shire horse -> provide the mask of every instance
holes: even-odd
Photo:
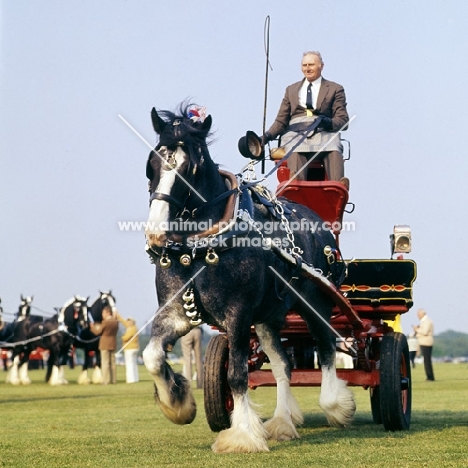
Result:
[[[18,311],[16,314],[16,319],[17,321],[21,321],[27,318],[30,314],[31,308],[31,304],[33,300],[33,296],[29,296],[23,297],[23,295],[21,295],[21,299]]]
[[[12,363],[15,357],[17,365],[20,360],[20,356],[15,353],[15,349],[19,349],[21,354],[21,347],[17,348],[14,346],[15,338],[15,330],[24,326],[20,322],[30,318],[31,304],[33,300],[33,296],[24,296],[21,294],[20,299],[20,303],[13,322],[3,322],[3,319],[0,320],[0,342],[5,343],[4,349],[12,349]],[[23,366],[21,369],[21,374],[18,373],[18,368],[10,368],[7,377],[7,383],[12,383],[16,385],[22,383],[26,385],[31,383],[31,382],[27,374],[27,366]]]
[[[81,329],[88,326],[87,307],[87,299],[76,296],[66,302],[57,315],[46,319],[40,316],[30,315],[21,321],[14,322],[13,334],[10,340],[13,344],[12,363],[7,381],[14,385],[32,383],[27,373],[30,352],[39,347],[49,351],[49,357],[47,363],[46,381],[51,385],[60,385],[68,383],[64,376],[64,367],[67,363],[68,355],[75,337],[79,334]]]
[[[93,334],[90,328],[88,327],[82,329],[81,333],[74,343],[75,348],[80,348],[84,350],[84,361],[81,374],[78,379],[78,384],[86,384],[93,383],[97,384],[102,383],[101,356],[99,348],[99,341],[100,337]],[[110,290],[106,292],[100,292],[99,296],[92,304],[89,308],[88,313],[89,320],[96,322],[102,322],[102,312],[104,307],[108,306],[112,309],[112,314],[115,315],[117,311],[115,299]],[[90,379],[88,369],[94,369]]]
[[[146,169],[149,180],[150,209],[146,235],[148,252],[156,265],[156,288],[160,306],[153,321],[150,341],[143,352],[144,364],[154,380],[155,397],[164,415],[175,424],[190,424],[196,416],[196,406],[189,381],[171,369],[165,355],[178,339],[202,321],[225,331],[229,344],[227,380],[233,396],[234,407],[231,416],[231,427],[220,432],[212,446],[213,451],[219,453],[268,451],[267,439],[288,440],[300,438],[295,426],[303,424],[303,415],[290,390],[291,369],[289,360],[281,344],[280,333],[287,311],[293,309],[301,315],[316,340],[322,371],[322,382],[319,403],[332,426],[349,426],[355,411],[354,397],[344,381],[337,378],[335,360],[335,342],[329,326],[333,303],[315,284],[298,274],[297,267],[284,261],[270,248],[272,239],[278,241],[296,257],[298,266],[302,261],[321,271],[338,283],[342,272],[342,264],[327,262],[324,245],[335,248],[335,240],[329,232],[313,232],[303,229],[286,234],[293,221],[320,221],[317,215],[305,207],[271,195],[269,200],[259,195],[266,192],[254,183],[238,182],[235,176],[219,169],[210,156],[207,142],[212,122],[211,115],[203,120],[193,116],[190,105],[181,104],[178,115],[172,112],[151,110],[153,128],[159,136],[159,142],[149,156]],[[270,360],[277,387],[277,404],[273,417],[263,424],[250,401],[248,391],[248,358],[250,330],[253,324],[263,348]],[[234,228],[231,220],[244,220],[244,234],[239,233],[241,222]],[[261,229],[267,222],[276,229],[272,232]],[[236,242],[244,235],[243,244]]]

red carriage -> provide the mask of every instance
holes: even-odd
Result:
[[[337,375],[351,386],[358,386],[369,390],[373,421],[388,430],[393,431],[409,429],[411,416],[411,373],[408,349],[405,335],[393,329],[387,322],[397,320],[412,307],[412,285],[416,277],[416,263],[400,255],[393,260],[393,252],[409,252],[411,241],[409,230],[405,229],[393,236],[392,259],[367,259],[347,261],[347,276],[339,289],[330,284],[322,284],[323,288],[336,304],[331,324],[342,352],[343,344],[347,344],[347,353],[352,356],[353,364],[351,369],[337,369]],[[323,180],[322,167],[317,163],[309,172],[308,181],[290,181],[288,168],[283,164],[278,171],[279,183],[276,194],[307,206],[316,212],[330,226],[338,241],[344,212],[348,202],[348,192],[342,183]],[[229,344],[226,335],[221,333],[212,337],[207,349],[205,360],[205,410],[208,423],[213,431],[220,431],[229,427],[233,401],[227,381],[228,355]],[[301,317],[292,310],[287,314],[284,327],[281,333],[283,345],[290,358],[292,367],[291,386],[321,386],[321,370],[314,357],[314,341]],[[249,386],[252,390],[262,386],[275,386],[276,382],[268,365],[268,358],[262,349],[253,326],[251,330],[249,365]],[[310,280],[321,282],[311,274]]]

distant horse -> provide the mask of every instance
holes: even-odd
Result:
[[[99,349],[99,337],[93,334],[89,327],[83,329],[74,343],[74,347],[83,349],[85,354],[82,372],[78,379],[78,384],[102,383],[101,361],[101,357]],[[98,298],[93,302],[88,311],[88,317],[95,322],[102,322],[102,311],[104,307],[109,306],[115,316],[116,310],[115,299],[111,291],[107,292],[101,292]],[[93,376],[89,379],[88,371],[91,367],[93,370]]]
[[[80,333],[81,329],[88,326],[87,305],[87,299],[76,296],[65,303],[58,314],[46,319],[40,316],[30,315],[22,321],[13,322],[13,335],[10,340],[14,345],[12,359],[12,364],[7,381],[14,385],[31,383],[27,373],[30,352],[38,347],[48,350],[49,354],[47,365],[46,381],[53,385],[59,385],[68,383],[64,377],[64,367],[67,361],[69,352],[75,338]]]
[[[31,305],[31,304],[33,300],[33,296],[29,296],[23,297],[23,295],[21,295],[21,300],[19,308],[17,313],[16,314],[16,320],[20,321],[25,319],[26,318],[30,315]]]
[[[31,309],[31,304],[33,300],[33,296],[28,296],[24,297],[21,293],[20,299],[20,303],[18,310],[15,314],[15,318],[13,322],[3,322],[3,318],[0,316],[0,342],[5,344],[3,348],[12,350],[12,356],[18,356],[14,351],[14,346],[13,344],[15,336],[15,330],[19,323],[28,318],[29,318]],[[27,368],[22,370],[22,379],[25,384],[31,383],[27,375]],[[9,381],[11,373],[9,373],[7,377],[7,384]],[[20,346],[18,349],[22,349]]]
[[[322,372],[320,404],[332,426],[348,426],[355,412],[354,396],[343,381],[336,377],[335,344],[329,325],[333,303],[315,284],[297,273],[302,261],[312,266],[339,284],[343,268],[340,263],[327,261],[327,255],[336,249],[335,240],[329,232],[296,227],[320,225],[321,219],[306,207],[275,197],[262,186],[237,180],[234,175],[220,170],[210,157],[206,142],[212,124],[211,115],[203,121],[194,116],[189,106],[180,106],[179,116],[169,111],[158,112],[153,108],[151,115],[154,129],[159,136],[159,143],[150,154],[147,164],[147,175],[150,181],[150,210],[147,234],[148,252],[156,264],[156,286],[160,307],[154,318],[150,341],[143,353],[144,362],[154,381],[156,399],[164,415],[174,423],[187,424],[192,422],[197,412],[189,381],[171,369],[166,359],[166,353],[180,337],[202,321],[216,326],[226,332],[229,348],[227,380],[233,396],[234,408],[231,417],[231,427],[219,433],[212,449],[217,453],[269,451],[266,439],[288,440],[300,437],[295,426],[303,422],[303,416],[290,390],[290,363],[281,343],[279,334],[287,311],[292,308],[303,317],[316,341]],[[250,402],[248,392],[248,358],[250,331],[252,323],[270,360],[277,386],[277,405],[273,418],[263,424]],[[297,266],[285,262],[270,248],[273,244],[294,254]]]
[[[11,324],[4,321],[3,313],[3,309],[0,305],[0,352],[2,353],[3,363],[6,371],[6,360],[3,353],[8,348],[4,346],[2,347],[3,343],[8,345],[9,338],[13,336]],[[1,297],[0,299],[0,303],[1,305]]]

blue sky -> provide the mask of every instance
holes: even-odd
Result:
[[[415,307],[402,319],[406,333],[416,321],[416,309],[423,306],[434,320],[437,333],[451,328],[468,333],[468,308],[464,300],[465,274],[463,255],[467,229],[465,184],[468,179],[464,133],[465,119],[468,34],[466,28],[468,4],[458,1],[431,2],[309,1],[166,2],[107,0],[96,2],[31,1],[13,2],[0,1],[0,129],[2,142],[0,164],[0,295],[5,312],[16,312],[21,294],[34,296],[34,306],[51,312],[75,294],[96,297],[99,290],[113,289],[121,314],[136,316],[139,326],[149,320],[157,308],[153,270],[144,251],[144,233],[120,232],[118,221],[145,221],[149,210],[145,164],[149,148],[119,119],[119,113],[153,145],[156,140],[150,121],[150,108],[173,109],[187,98],[207,107],[213,118],[216,140],[210,148],[214,160],[235,173],[247,162],[237,152],[237,141],[247,130],[262,131],[265,77],[264,24],[267,14],[271,17],[267,125],[272,123],[287,85],[301,79],[300,62],[304,50],[321,50],[325,63],[324,76],[345,86],[350,116],[357,116],[344,136],[351,141],[352,154],[345,171],[351,180],[350,198],[357,210],[346,218],[355,222],[357,231],[342,234],[341,247],[346,258],[390,258],[389,237],[394,224],[410,224],[413,232],[413,259],[418,263],[418,277],[414,289]],[[270,188],[274,189],[277,181],[270,179]]]

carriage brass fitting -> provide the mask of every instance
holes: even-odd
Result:
[[[172,154],[168,159],[164,161],[163,168],[165,170],[170,171],[175,169],[177,165],[177,162],[175,158]]]
[[[171,259],[169,258],[167,254],[163,254],[160,260],[160,264],[163,269],[167,269],[171,267],[172,263]]]
[[[219,257],[213,249],[212,248],[208,250],[208,251],[205,258],[206,263],[213,265],[218,263],[219,261]]]
[[[188,288],[183,295],[182,298],[184,302],[183,306],[185,310],[186,315],[190,320],[191,325],[194,326],[199,325],[201,322],[200,314],[198,310],[194,301],[194,294],[192,288]]]
[[[182,297],[183,301],[187,303],[188,302],[193,301],[194,299],[193,289],[192,288],[188,288],[190,289],[187,289],[185,293],[184,293]]]
[[[185,254],[180,257],[180,263],[184,266],[189,266],[191,263],[191,257],[187,254]]]
[[[327,260],[328,264],[332,265],[335,261],[335,250],[331,247],[327,245],[328,246],[325,246],[323,250],[324,254],[327,258]]]

